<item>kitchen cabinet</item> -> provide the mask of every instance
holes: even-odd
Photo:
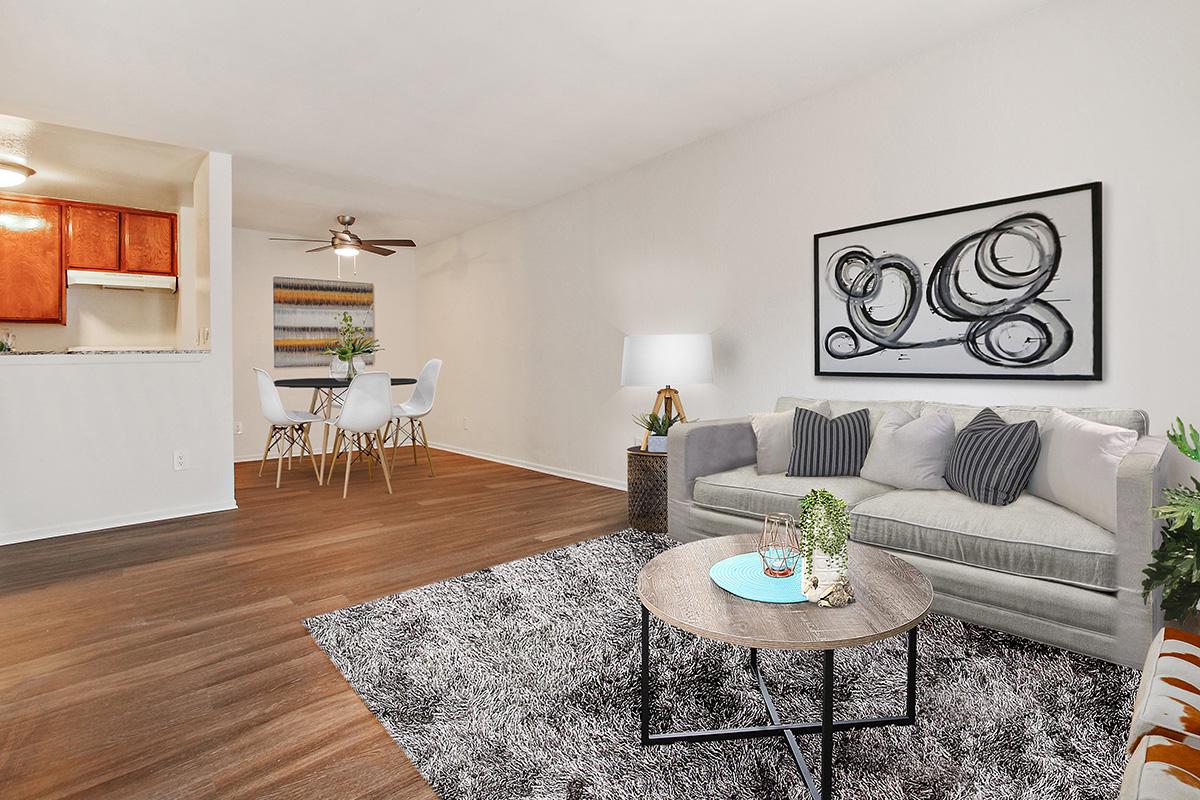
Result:
[[[175,238],[175,215],[149,212],[126,211],[121,211],[121,252],[120,271],[176,275]]]
[[[79,205],[65,205],[64,210],[64,263],[67,268],[118,271],[121,267],[121,212],[116,209]]]
[[[36,198],[0,198],[0,321],[65,323],[65,275],[62,265],[62,207],[59,201]]]

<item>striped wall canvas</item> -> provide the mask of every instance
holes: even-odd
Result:
[[[368,335],[374,335],[373,284],[292,277],[274,277],[273,293],[274,367],[311,366],[327,366],[332,358],[323,352],[336,340],[343,312],[350,312],[356,326],[363,327]],[[375,356],[365,355],[365,363],[372,364]]]

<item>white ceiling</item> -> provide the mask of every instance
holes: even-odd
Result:
[[[235,155],[235,223],[260,229],[317,234],[341,211],[358,215],[363,235],[395,235],[430,242],[513,210],[534,205],[692,141],[781,107],[837,82],[887,65],[1041,4],[1046,0],[641,0],[360,0],[344,3],[289,0],[110,0],[104,3],[0,2],[0,113]]]

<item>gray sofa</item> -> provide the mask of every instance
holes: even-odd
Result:
[[[900,490],[857,477],[807,478],[757,473],[756,440],[749,417],[672,426],[668,440],[669,534],[680,541],[760,530],[763,513],[796,511],[796,500],[814,488],[825,488],[845,500],[851,511],[853,541],[884,549],[910,562],[929,577],[935,589],[934,610],[978,624],[1127,665],[1140,666],[1159,623],[1155,603],[1144,604],[1140,592],[1142,572],[1159,537],[1149,510],[1162,484],[1161,466],[1166,439],[1147,436],[1149,421],[1144,411],[1115,409],[1063,409],[1078,416],[1135,430],[1141,438],[1120,464],[1117,483],[1118,529],[1111,532],[1068,510],[1026,492],[1010,506],[996,507],[977,502],[955,492]],[[886,409],[899,406],[917,416],[925,409],[938,408],[949,411],[960,429],[982,408],[936,403],[829,400],[833,416],[868,407],[873,430]],[[1008,421],[1045,418],[1050,407],[993,406]],[[786,411],[804,400],[779,398],[776,411]]]

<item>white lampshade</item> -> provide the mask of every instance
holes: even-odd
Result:
[[[626,386],[657,386],[711,383],[713,378],[713,367],[711,338],[709,334],[684,334],[680,335],[648,335],[626,336],[624,342],[621,377],[621,385]]]

